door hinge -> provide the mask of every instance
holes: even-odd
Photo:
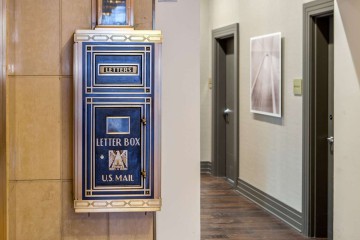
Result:
[[[142,178],[146,178],[147,174],[147,172],[145,170],[141,172],[141,175],[144,177]]]
[[[146,118],[142,118],[141,121],[142,124],[145,125],[147,124],[147,122]]]

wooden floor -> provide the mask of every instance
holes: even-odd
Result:
[[[235,240],[300,240],[309,239],[304,237],[298,232],[264,210],[248,200],[232,189],[230,185],[222,178],[217,178],[207,174],[202,174],[201,179],[201,240],[209,240],[226,239]]]

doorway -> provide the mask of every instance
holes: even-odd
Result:
[[[333,240],[333,194],[334,132],[334,49],[333,1],[325,0],[312,2],[304,5],[304,94],[303,101],[304,147],[303,151],[304,161],[304,195],[303,204],[304,234],[310,237],[326,238]]]
[[[238,52],[238,36],[239,28],[238,24],[233,24],[222,28],[216,29],[212,31],[213,50],[213,75],[212,128],[213,132],[212,145],[213,176],[225,177],[229,181],[236,186],[239,173],[239,156],[238,152],[239,146],[238,127],[239,111],[238,105],[239,97],[238,93],[239,89],[238,76],[239,61]]]

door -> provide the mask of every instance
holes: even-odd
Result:
[[[333,188],[334,166],[334,123],[335,119],[334,112],[334,32],[333,16],[334,14],[334,0],[317,0],[304,4],[304,46],[303,50],[304,54],[304,60],[303,73],[304,77],[303,92],[303,206],[302,210],[303,214],[303,227],[302,232],[309,237],[327,238],[329,240],[333,240]]]
[[[329,93],[328,100],[328,139],[327,137],[328,143],[328,223],[328,227],[327,231],[329,240],[333,240],[333,207],[334,207],[333,203],[334,189],[333,191],[334,183],[334,27],[333,25],[334,21],[332,15],[328,17],[329,29],[329,42],[328,46],[329,52],[329,72],[328,95]]]
[[[218,79],[217,90],[219,94],[218,105],[215,110],[218,117],[217,128],[219,132],[218,137],[219,156],[218,157],[220,162],[219,169],[219,176],[223,176],[234,183],[236,178],[235,173],[235,156],[236,146],[234,146],[235,123],[234,112],[235,114],[234,98],[235,98],[233,90],[235,86],[234,71],[234,38],[232,37],[222,39],[218,40],[218,45],[219,45],[217,57],[218,65]]]
[[[213,136],[212,147],[213,175],[218,176],[225,177],[236,186],[239,171],[238,148],[238,81],[238,24],[234,24],[223,28],[213,30],[213,105],[212,111],[213,117]]]
[[[334,103],[333,70],[334,72],[333,64],[334,60],[333,51],[333,15],[313,17],[314,25],[313,43],[314,49],[313,60],[314,64],[312,72],[313,76],[314,102],[313,106],[314,120],[314,164],[315,168],[314,211],[314,237],[327,237],[332,240],[333,224],[333,169],[334,125]]]
[[[233,89],[235,88],[234,63],[234,39],[235,38],[231,37],[223,40],[222,44],[225,50],[225,77],[221,83],[225,85],[226,92],[225,95],[225,106],[223,107],[224,111],[225,131],[225,166],[225,177],[234,183],[236,179],[235,172],[236,165],[235,167],[236,158],[235,160],[236,151],[236,147],[234,139],[235,129],[235,122],[234,113],[235,109],[234,102],[236,98],[234,95]]]

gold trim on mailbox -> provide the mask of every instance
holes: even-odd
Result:
[[[130,200],[112,200],[108,201],[104,200],[96,200],[92,201],[80,200],[75,200],[74,203],[75,211],[79,213],[84,212],[137,212],[141,211],[145,212],[160,211],[162,203],[161,199],[148,199],[150,200],[143,199],[132,199]]]
[[[140,42],[161,43],[162,41],[162,35],[161,31],[153,30],[149,31],[145,30],[140,30],[118,29],[98,29],[96,30],[76,30],[74,37],[74,42],[92,42],[96,41],[109,42]]]

